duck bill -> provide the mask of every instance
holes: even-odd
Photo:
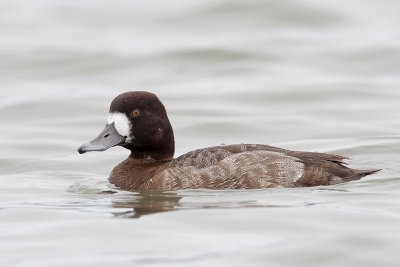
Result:
[[[88,152],[95,151],[104,151],[110,148],[121,144],[125,142],[126,138],[125,136],[121,136],[116,129],[114,123],[107,125],[104,129],[94,140],[79,147],[78,152],[81,154]]]

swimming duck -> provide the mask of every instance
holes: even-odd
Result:
[[[138,191],[172,189],[248,189],[286,187],[304,187],[336,184],[359,179],[367,175],[372,174],[380,170],[357,170],[349,168],[343,165],[346,158],[341,156],[322,153],[293,151],[262,144],[242,144],[217,146],[195,150],[174,159],[175,144],[173,131],[164,106],[155,94],[142,91],[134,91],[121,94],[113,100],[110,107],[108,120],[105,128],[94,140],[81,146],[78,150],[80,154],[91,151],[103,151],[115,146],[121,146],[131,151],[129,157],[114,168],[110,176],[110,182],[121,189]]]

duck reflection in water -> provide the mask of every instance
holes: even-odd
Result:
[[[182,198],[175,193],[166,191],[150,191],[146,192],[141,192],[125,200],[121,199],[115,200],[112,204],[113,208],[124,209],[133,209],[129,211],[119,212],[113,212],[113,215],[117,217],[134,218],[139,218],[144,215],[146,215],[174,210],[178,203]]]
[[[263,203],[253,199],[243,198],[245,199],[236,199],[241,195],[237,193],[235,198],[229,200],[229,195],[236,192],[231,191],[227,191],[222,195],[218,193],[206,191],[201,192],[181,193],[183,192],[178,193],[170,191],[145,191],[143,192],[138,192],[133,195],[129,195],[124,198],[120,198],[113,200],[112,205],[113,209],[123,209],[123,211],[111,213],[116,217],[127,218],[139,218],[143,216],[158,213],[176,210],[201,209],[226,209],[249,208],[287,208],[311,206],[321,204],[321,203],[302,199],[298,200],[288,200],[277,203],[267,201]],[[207,201],[180,201],[186,196],[200,198],[200,199],[207,198]],[[115,192],[107,191],[106,193],[115,193]]]

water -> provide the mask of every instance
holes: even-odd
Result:
[[[0,130],[0,266],[235,266],[399,266],[400,230],[400,155],[400,40],[399,1],[320,1],[312,0],[290,1],[228,1],[224,0],[190,1],[86,1],[15,0],[0,2]],[[123,148],[115,148],[103,153],[77,154],[78,146],[94,137],[104,126],[110,101],[119,93],[134,89],[143,89],[157,93],[166,106],[175,131],[178,155],[197,148],[225,143],[266,143],[290,149],[331,152],[351,157],[351,166],[358,168],[384,168],[380,173],[351,183],[325,187],[290,189],[220,191],[195,190],[145,193],[118,191],[106,181],[111,169],[128,155]]]

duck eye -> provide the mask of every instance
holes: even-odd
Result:
[[[131,116],[135,118],[139,117],[141,115],[141,111],[138,109],[136,109],[131,112]]]

